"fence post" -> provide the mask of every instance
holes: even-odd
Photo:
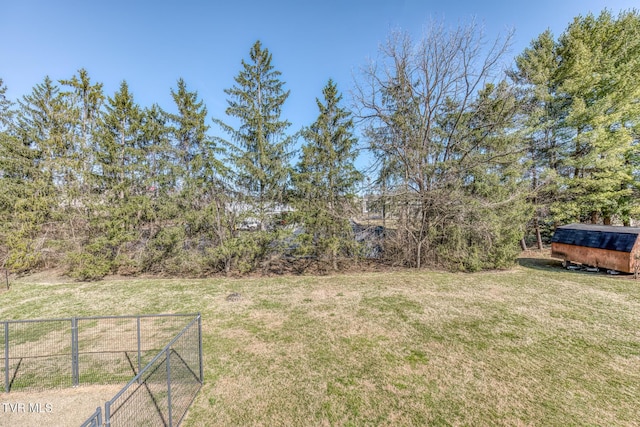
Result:
[[[139,374],[141,370],[141,324],[140,315],[138,315],[137,318],[137,374]],[[140,383],[141,378],[138,378],[138,383]]]
[[[111,401],[107,401],[106,403],[105,401],[105,414],[104,423],[105,427],[109,427],[111,426],[110,419],[110,415],[111,409],[110,411]]]
[[[78,366],[79,362],[79,358],[78,354],[79,352],[78,345],[79,347],[78,338],[78,323],[77,318],[73,317],[71,320],[71,336],[72,344],[71,342],[72,360],[72,377],[73,387],[78,386],[79,382],[79,368]]]
[[[202,328],[201,315],[202,314],[198,313],[198,330],[199,344],[198,342],[199,348],[199,367],[200,383],[202,384],[204,383],[203,370],[203,358],[202,337]]]
[[[171,379],[170,356],[170,346],[166,350],[166,360],[167,380],[167,384],[168,396],[167,394],[168,402],[168,418],[169,424],[168,422],[169,427],[172,427],[173,423],[172,422],[172,412],[171,389]]]
[[[5,390],[8,394],[10,390],[9,377],[9,326],[7,320],[4,323],[4,334],[5,346],[4,351],[5,355],[4,359],[5,365]]]

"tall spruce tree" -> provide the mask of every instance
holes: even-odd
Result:
[[[64,198],[64,190],[70,171],[67,159],[70,153],[66,132],[68,120],[64,105],[61,101],[58,88],[48,76],[41,83],[36,85],[30,93],[19,100],[15,118],[9,125],[8,132],[4,134],[2,144],[3,199],[2,205],[7,207],[4,226],[9,227],[4,235],[7,252],[6,266],[11,269],[20,271],[29,270],[46,261],[43,257],[52,241],[56,239],[56,225],[60,220],[59,207]],[[46,225],[48,233],[42,233]]]
[[[98,124],[95,136],[96,152],[95,179],[93,187],[99,196],[91,206],[91,229],[85,250],[72,258],[72,273],[81,278],[95,278],[127,266],[137,261],[128,258],[126,254],[127,244],[137,240],[141,231],[140,226],[148,217],[150,210],[150,196],[144,179],[148,174],[148,146],[143,139],[143,114],[140,108],[135,102],[126,82],[123,81],[114,96],[108,98],[105,111]]]
[[[177,90],[170,90],[177,110],[177,114],[168,114],[172,136],[179,163],[184,169],[182,175],[184,179],[183,186],[187,188],[196,184],[197,178],[202,176],[204,163],[210,142],[206,133],[210,127],[206,123],[207,110],[202,100],[197,100],[197,93],[189,91],[183,79],[179,79],[177,83]]]
[[[95,164],[95,144],[93,136],[101,113],[104,97],[101,83],[93,83],[86,69],[81,69],[69,79],[60,80],[61,88],[60,94],[69,116],[66,138],[69,146],[69,154],[67,161],[69,168],[69,177],[65,184],[64,192],[65,196],[60,208],[64,210],[63,219],[66,251],[73,253],[81,251],[83,243],[89,231],[88,207],[94,202],[91,198],[97,195],[91,191],[93,183],[93,168]]]
[[[13,120],[14,112],[12,102],[6,98],[7,88],[0,79],[0,258],[1,266],[15,271],[26,270],[36,265],[38,258],[38,253],[32,248],[35,242],[33,238],[39,231],[39,224],[38,217],[34,216],[26,227],[22,225],[29,210],[30,202],[36,195],[38,180],[38,176],[36,164],[36,151],[32,149],[29,142],[21,140],[18,136],[18,130]],[[37,215],[41,209],[35,209]],[[48,214],[45,208],[44,215]]]
[[[319,115],[315,122],[302,132],[305,143],[293,180],[296,194],[296,216],[305,230],[300,236],[303,250],[321,258],[329,258],[334,270],[338,270],[338,256],[353,248],[354,239],[350,221],[354,212],[353,205],[357,182],[362,178],[353,163],[357,155],[355,150],[357,141],[353,134],[353,122],[350,112],[340,105],[342,98],[334,81],[330,80],[322,90],[323,100],[316,99]]]
[[[244,235],[234,230],[231,238],[218,248],[217,255],[227,271],[234,265],[244,271],[255,269],[260,265],[267,271],[270,267],[270,259],[280,250],[277,241],[282,241],[282,228],[276,226],[274,215],[284,204],[290,171],[289,159],[291,155],[288,150],[293,138],[285,134],[290,122],[281,119],[282,108],[290,93],[284,89],[284,82],[280,79],[281,73],[273,68],[271,53],[257,40],[250,50],[248,61],[242,60],[242,68],[234,79],[236,84],[224,92],[228,95],[226,113],[236,124],[232,126],[219,119],[213,119],[215,123],[231,136],[231,140],[218,139],[225,147],[232,167],[233,179],[233,200],[226,204],[225,210],[231,214],[229,224],[244,220],[257,221],[259,231]]]
[[[147,147],[147,159],[149,173],[146,177],[146,184],[152,199],[156,216],[152,219],[156,222],[166,219],[175,219],[178,215],[176,204],[178,181],[183,178],[183,170],[175,148],[171,142],[171,130],[168,124],[167,115],[158,105],[156,104],[144,110],[143,138]]]
[[[172,149],[175,154],[173,169],[176,177],[176,191],[178,195],[179,221],[173,221],[173,225],[160,231],[155,242],[164,248],[165,252],[177,255],[175,248],[182,247],[190,250],[188,257],[178,262],[187,267],[195,257],[204,257],[205,248],[220,245],[220,228],[224,220],[225,210],[220,208],[225,197],[223,182],[225,167],[216,157],[219,151],[214,140],[207,133],[209,127],[206,123],[207,111],[203,101],[198,99],[197,92],[189,91],[183,79],[178,79],[176,90],[170,91],[177,111],[173,114],[167,114],[167,122],[170,130]],[[187,271],[192,274],[198,271]],[[161,242],[170,242],[162,245]]]
[[[247,196],[247,200],[254,208],[253,214],[257,216],[263,230],[269,214],[277,204],[284,202],[285,191],[290,170],[288,161],[290,157],[288,150],[291,143],[291,137],[285,134],[290,122],[281,119],[282,108],[290,92],[284,90],[284,82],[280,79],[281,73],[275,70],[272,64],[272,56],[268,49],[262,47],[261,41],[257,41],[250,50],[248,63],[242,60],[242,69],[235,78],[236,85],[224,92],[229,96],[226,114],[239,122],[238,127],[234,128],[219,120],[213,120],[232,136],[232,142],[226,142],[237,176],[238,189]]]
[[[144,252],[141,258],[140,270],[150,272],[161,272],[166,271],[166,263],[177,255],[184,244],[185,234],[183,221],[184,211],[181,207],[182,196],[180,189],[185,178],[185,168],[172,137],[169,115],[156,104],[143,111],[144,116],[142,132],[146,153],[148,166],[145,180],[150,206],[150,214],[145,225],[148,234],[142,238],[145,243]]]
[[[80,194],[76,197],[82,197],[89,192],[92,169],[95,160],[93,154],[95,148],[93,138],[104,101],[103,83],[93,83],[86,69],[81,69],[69,79],[60,80],[63,90],[62,94],[72,117],[70,136],[73,154],[72,158],[76,163],[74,167],[79,183]]]

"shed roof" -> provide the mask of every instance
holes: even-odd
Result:
[[[640,228],[632,227],[607,226],[584,224],[571,224],[569,225],[561,226],[556,229],[552,239],[552,243],[562,243],[572,245],[602,249],[624,252],[631,252],[640,233]]]

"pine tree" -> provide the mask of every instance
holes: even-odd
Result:
[[[179,163],[185,170],[183,174],[184,178],[183,186],[188,187],[194,184],[197,177],[203,174],[204,161],[210,143],[206,133],[210,127],[205,124],[207,114],[207,110],[202,100],[198,101],[196,92],[191,92],[187,90],[186,84],[182,78],[177,81],[177,91],[172,90],[171,94],[178,112],[167,116],[171,124],[171,131]]]
[[[304,229],[304,233],[299,236],[303,243],[308,242],[300,246],[306,251],[312,250],[316,256],[329,258],[335,271],[338,267],[338,255],[352,249],[354,240],[350,220],[353,214],[353,202],[356,184],[362,178],[353,163],[357,155],[355,150],[357,141],[353,134],[353,123],[350,112],[340,105],[342,99],[334,82],[330,79],[323,91],[323,101],[316,99],[319,115],[315,122],[301,133],[306,142],[302,149],[302,154],[294,175],[296,198],[296,214]]]
[[[144,185],[147,189],[150,204],[149,215],[144,226],[148,233],[143,240],[145,244],[140,264],[141,271],[163,272],[167,270],[165,264],[168,260],[177,255],[184,244],[185,233],[183,223],[184,211],[181,207],[181,195],[179,189],[185,178],[185,169],[184,164],[177,152],[177,148],[172,142],[172,130],[170,124],[169,114],[162,110],[158,105],[154,104],[151,108],[145,109],[142,132],[142,136],[146,150],[148,167]]]
[[[242,59],[242,69],[234,79],[236,84],[225,92],[228,96],[226,114],[238,124],[236,128],[218,119],[213,119],[215,123],[231,136],[231,141],[218,139],[225,148],[231,165],[233,177],[232,199],[224,206],[231,226],[240,221],[258,221],[258,231],[248,234],[239,234],[237,229],[232,230],[231,237],[215,251],[228,272],[233,264],[242,271],[250,271],[262,264],[264,270],[270,269],[269,259],[275,256],[281,249],[277,243],[284,241],[283,229],[277,225],[274,215],[284,205],[290,171],[289,160],[291,155],[288,150],[293,138],[285,134],[290,122],[281,119],[282,108],[290,92],[284,90],[284,82],[280,79],[281,73],[273,68],[271,54],[258,40],[250,49],[248,62]]]
[[[172,218],[171,225],[158,231],[153,242],[158,257],[158,251],[166,257],[176,257],[174,268],[190,268],[196,264],[192,261],[197,257],[204,257],[204,248],[220,244],[219,226],[224,220],[224,209],[218,209],[225,196],[222,180],[226,169],[216,157],[218,150],[213,140],[207,133],[209,127],[206,123],[207,110],[203,101],[198,99],[197,92],[189,91],[183,79],[177,81],[177,89],[171,91],[177,113],[166,115],[172,154],[171,166],[175,196],[171,200],[175,205],[177,216]],[[180,255],[175,248],[185,248],[189,250],[187,255]],[[187,273],[194,274],[199,272],[191,270]]]
[[[250,50],[250,62],[242,61],[242,69],[235,78],[236,85],[224,92],[229,96],[226,114],[240,122],[236,129],[219,120],[213,120],[231,135],[233,142],[225,142],[230,150],[230,156],[235,168],[239,190],[246,195],[249,202],[256,210],[252,213],[257,216],[263,230],[269,214],[278,204],[283,202],[289,170],[288,160],[291,154],[287,151],[292,139],[284,133],[291,123],[280,118],[283,105],[289,95],[289,91],[284,91],[284,83],[280,78],[281,73],[275,70],[272,64],[272,56],[268,49],[262,47],[261,41],[257,41]]]
[[[108,98],[105,112],[100,119],[95,135],[96,155],[94,190],[100,197],[96,198],[91,207],[91,229],[85,251],[72,257],[72,273],[81,278],[96,278],[120,268],[135,267],[136,260],[129,259],[126,254],[127,244],[138,241],[142,225],[149,217],[151,204],[145,178],[148,174],[148,147],[142,133],[143,113],[135,102],[126,82],[123,81],[114,96]]]
[[[563,137],[561,122],[566,115],[565,100],[558,96],[557,76],[559,65],[558,47],[551,32],[547,30],[531,42],[530,47],[517,57],[515,70],[509,73],[511,78],[520,88],[520,98],[523,105],[522,120],[523,135],[527,144],[528,158],[528,167],[527,176],[530,181],[531,200],[536,210],[532,223],[538,249],[542,249],[543,244],[542,233],[542,225],[552,219],[549,213],[550,206],[558,200],[557,178],[561,168],[561,163],[566,155],[566,141]]]
[[[167,114],[155,103],[152,107],[144,110],[142,137],[147,148],[148,173],[145,184],[152,198],[155,214],[154,221],[160,221],[170,219],[174,219],[178,216],[177,197],[178,181],[183,179],[183,169],[175,148],[171,143],[171,129],[168,123]]]
[[[636,11],[622,12],[617,18],[606,10],[597,16],[576,17],[556,43],[548,34],[542,34],[518,60],[520,82],[527,86],[538,104],[529,111],[528,137],[532,141],[533,153],[539,161],[534,170],[539,176],[546,171],[551,178],[556,177],[557,185],[547,185],[542,202],[549,208],[554,223],[582,221],[611,223],[615,218],[628,225],[640,209],[638,198],[637,163],[633,154],[637,149],[637,128],[640,117],[640,108],[637,102],[640,92],[637,76],[640,72],[640,63],[636,60],[640,54],[640,17]]]
[[[6,98],[6,94],[7,88],[4,83],[2,78],[0,78],[0,131],[4,130],[8,126],[11,121],[12,117],[12,112],[11,108],[12,106],[12,102]]]
[[[60,221],[59,208],[64,195],[64,185],[68,179],[69,168],[66,160],[69,154],[66,133],[68,117],[65,113],[65,106],[60,100],[58,87],[46,76],[43,82],[34,87],[31,94],[25,95],[19,102],[14,121],[10,122],[8,132],[3,132],[1,152],[2,187],[0,195],[5,229],[3,235],[4,245],[7,251],[6,266],[11,269],[21,271],[32,269],[44,261],[43,257],[52,241],[56,239],[56,228]],[[44,226],[48,228],[48,233],[43,233]],[[41,238],[43,234],[48,237]]]
[[[70,79],[60,80],[61,84],[66,91],[61,93],[72,115],[71,129],[70,134],[73,154],[72,159],[76,162],[74,168],[77,174],[80,194],[75,196],[81,198],[89,192],[92,169],[95,159],[93,155],[95,147],[93,136],[102,112],[101,110],[104,100],[103,87],[102,83],[92,83],[88,73],[85,69],[81,69]]]
[[[64,187],[64,199],[60,206],[63,211],[65,248],[71,253],[81,251],[82,245],[89,231],[89,224],[88,209],[94,201],[91,189],[93,178],[93,168],[95,164],[95,144],[93,136],[102,111],[101,110],[104,99],[101,83],[93,83],[85,69],[80,69],[72,78],[59,81],[62,86],[60,94],[68,115],[68,126],[66,136],[69,148],[69,152],[66,161],[69,168],[68,178]]]

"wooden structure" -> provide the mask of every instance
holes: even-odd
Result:
[[[583,224],[572,224],[558,227],[553,234],[551,248],[551,256],[569,262],[578,263],[588,266],[628,273],[637,273],[640,268],[640,228],[634,227],[606,226]]]

